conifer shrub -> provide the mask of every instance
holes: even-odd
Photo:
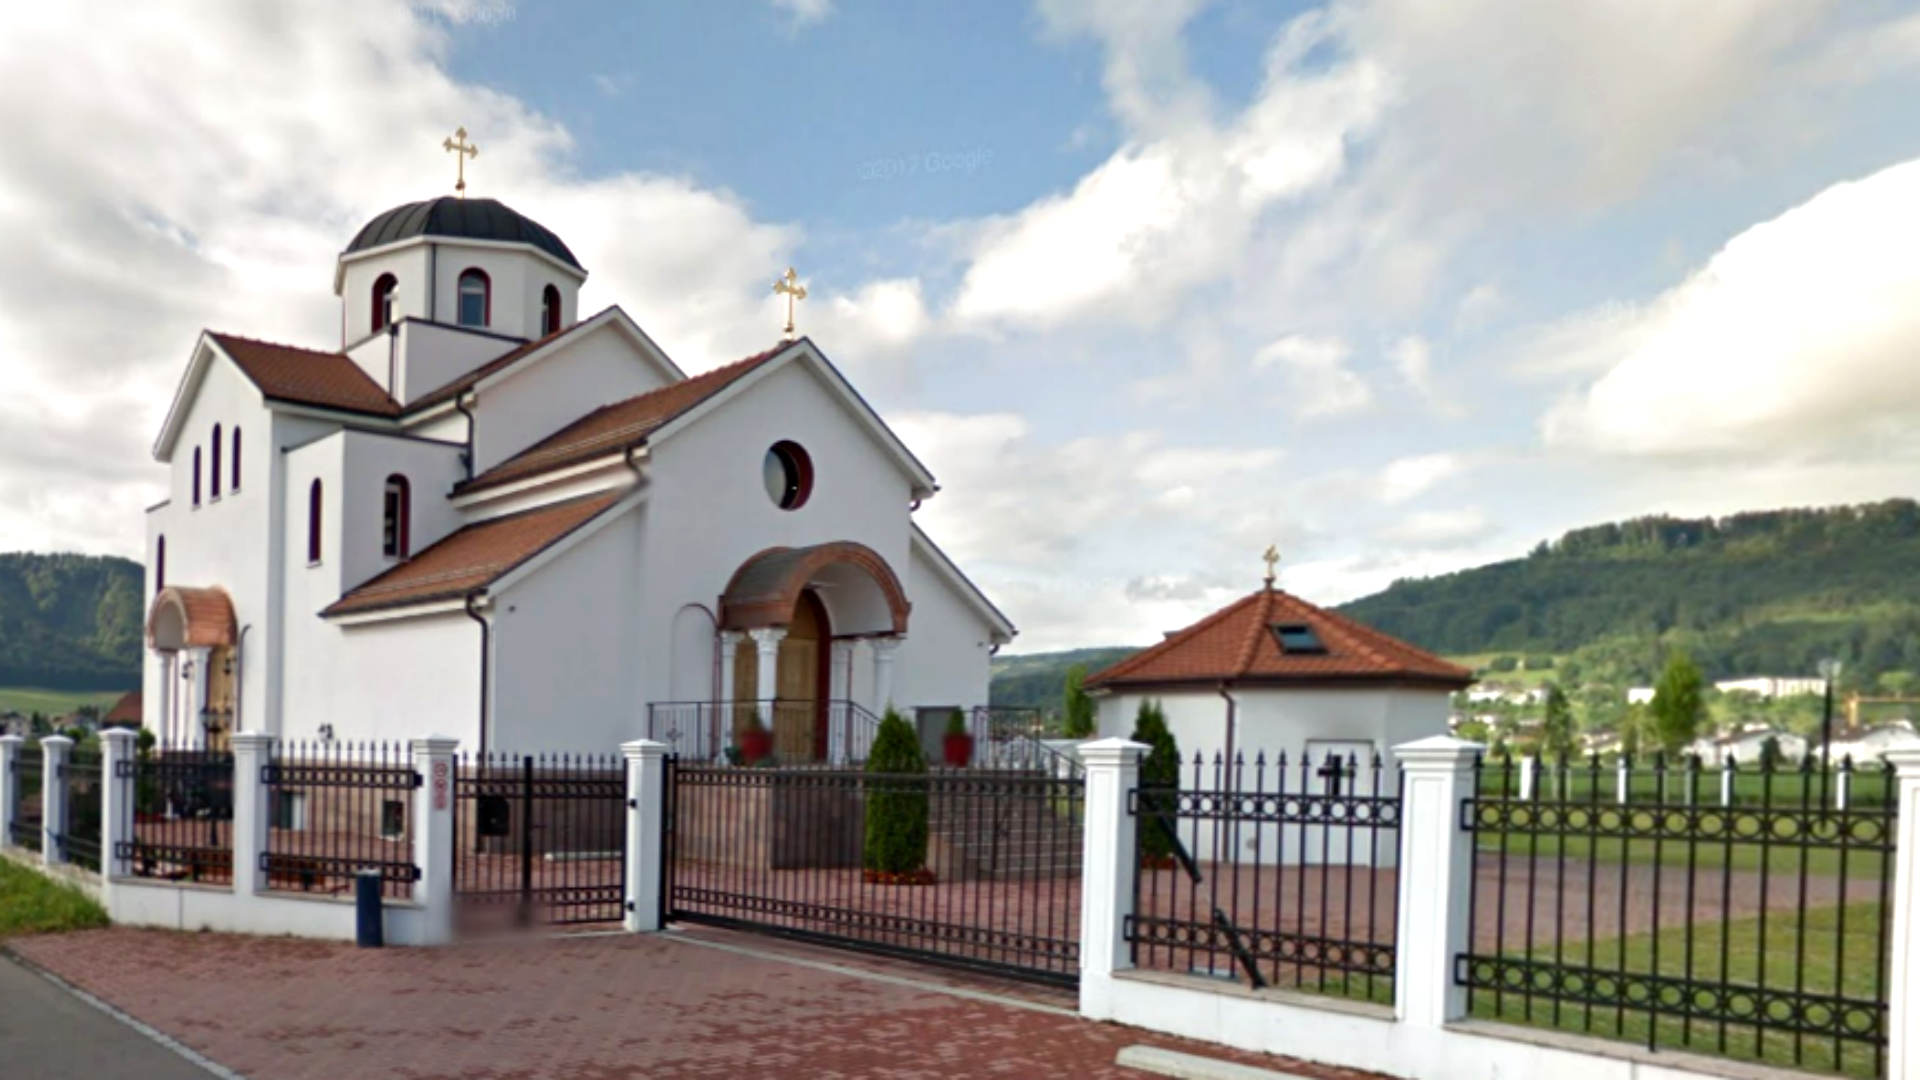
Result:
[[[881,721],[864,768],[869,775],[888,777],[874,780],[867,785],[863,866],[870,879],[885,882],[911,882],[924,876],[929,837],[930,799],[926,781],[910,779],[927,774],[927,765],[918,736],[911,725],[890,707]]]
[[[1172,859],[1175,845],[1170,831],[1177,828],[1176,817],[1180,776],[1180,752],[1176,740],[1168,728],[1163,708],[1157,700],[1143,700],[1137,712],[1132,740],[1150,747],[1141,764],[1139,804],[1143,812],[1137,824],[1143,860],[1155,866]]]

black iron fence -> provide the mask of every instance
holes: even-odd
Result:
[[[668,702],[649,705],[647,738],[666,744],[670,752],[689,761],[743,765],[847,764],[865,762],[880,722],[876,716],[855,702],[840,700],[775,700],[724,702]]]
[[[101,870],[103,771],[101,752],[97,745],[89,743],[73,745],[60,768],[60,778],[64,786],[65,812],[62,832],[57,838],[63,859],[96,872]]]
[[[625,760],[622,756],[493,755],[461,757],[456,766],[454,885],[461,927],[468,931],[508,926],[608,923],[623,919],[628,816]]]
[[[412,811],[415,791],[422,783],[406,744],[388,743],[276,743],[260,777],[267,790],[269,825],[260,865],[267,889],[332,894],[348,894],[359,871],[378,871],[383,877],[383,894],[390,898],[408,898],[421,873],[414,860]]]
[[[1141,854],[1133,912],[1124,929],[1136,966],[1382,1002],[1392,1001],[1396,954],[1400,796],[1397,772],[1379,759],[1336,754],[1246,762],[1242,754],[1230,765],[1217,753],[1210,765],[1197,755],[1174,789],[1144,785],[1129,794]]]
[[[667,906],[669,919],[739,928],[995,972],[1052,984],[1075,985],[1078,974],[1084,780],[1004,770],[937,771],[924,774],[871,774],[854,770],[737,768],[676,761],[669,763]]]
[[[131,838],[118,842],[115,854],[135,876],[216,884],[231,884],[233,871],[232,830],[235,762],[231,753],[194,747],[154,745],[138,750],[132,759],[116,762],[116,778],[130,783],[131,798],[125,805],[122,835]]]
[[[1468,988],[1473,1015],[1774,1064],[1870,1077],[1885,1075],[1890,896],[1896,825],[1892,806],[1878,801],[1839,808],[1831,777],[1801,764],[1759,768],[1741,800],[1720,798],[1724,777],[1691,761],[1673,769],[1655,758],[1652,798],[1623,804],[1603,777],[1614,769],[1597,761],[1559,765],[1522,800],[1511,759],[1480,764],[1475,795],[1463,808],[1463,823],[1475,839],[1471,949],[1457,960],[1456,980]],[[1856,771],[1877,787],[1887,779],[1877,767]]]
[[[12,761],[16,782],[17,799],[10,825],[10,839],[13,844],[37,851],[42,850],[44,838],[44,760],[42,748],[33,742],[20,745]]]

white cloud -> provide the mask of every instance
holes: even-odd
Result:
[[[1601,377],[1547,413],[1541,427],[1548,444],[1622,455],[1720,455],[1759,458],[1856,454],[1910,428],[1920,394],[1920,162],[1909,162],[1858,181],[1836,185],[1803,204],[1732,239],[1687,280],[1644,305],[1574,320],[1567,347],[1583,361],[1605,356],[1612,365]]]
[[[1434,453],[1397,459],[1391,462],[1382,470],[1379,483],[1381,501],[1390,504],[1403,503],[1423,494],[1442,482],[1460,474],[1466,467],[1464,460],[1455,453]]]
[[[797,29],[823,21],[836,12],[834,0],[769,0],[775,10],[792,19],[792,26]]]
[[[1297,417],[1306,418],[1335,416],[1357,411],[1371,404],[1373,395],[1366,382],[1345,365],[1352,351],[1347,343],[1337,338],[1319,338],[1302,335],[1291,335],[1273,342],[1256,353],[1253,362],[1254,369],[1279,368],[1284,374],[1286,391],[1282,401]]]

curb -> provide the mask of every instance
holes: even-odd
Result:
[[[1116,1056],[1117,1066],[1174,1078],[1178,1080],[1307,1080],[1298,1075],[1222,1061],[1145,1045],[1123,1047]]]

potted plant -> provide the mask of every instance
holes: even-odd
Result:
[[[737,738],[742,765],[752,766],[771,756],[773,751],[773,734],[756,713],[749,713],[740,728]]]
[[[946,765],[953,768],[964,768],[970,764],[973,756],[975,741],[968,728],[965,715],[959,708],[954,708],[947,718],[943,741],[943,754]]]

